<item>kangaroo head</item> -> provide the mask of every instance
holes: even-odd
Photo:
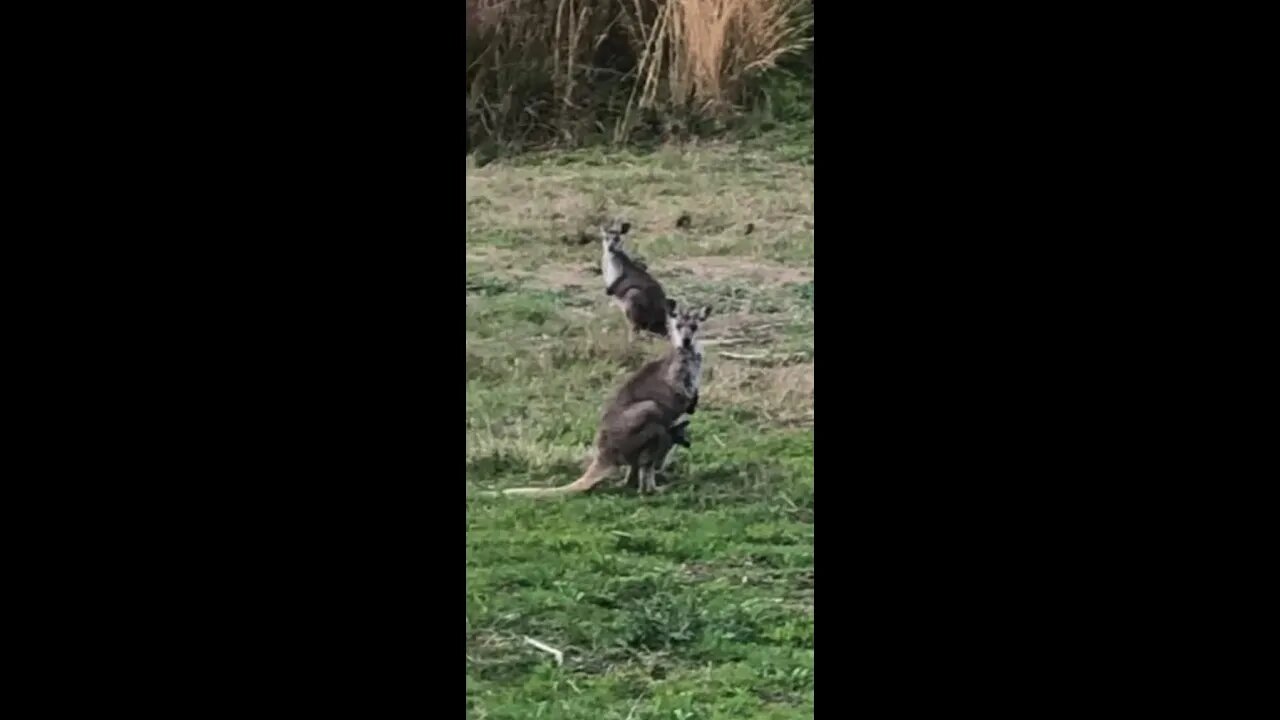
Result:
[[[711,315],[711,306],[705,306],[692,310],[687,308],[678,309],[675,300],[668,300],[668,328],[669,336],[673,346],[678,349],[692,349],[696,347],[700,325]]]
[[[630,224],[626,222],[619,223],[615,222],[601,227],[601,234],[603,246],[606,252],[612,252],[620,250],[623,237],[629,232]]]

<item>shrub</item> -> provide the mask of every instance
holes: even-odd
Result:
[[[468,139],[471,144],[493,143],[514,149],[551,143],[574,144],[604,141],[621,144],[640,137],[663,137],[723,126],[768,93],[764,79],[782,61],[803,57],[812,42],[812,4],[804,0],[468,0],[467,33]]]

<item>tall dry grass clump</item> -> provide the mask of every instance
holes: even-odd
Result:
[[[632,128],[631,112],[665,106],[668,113],[720,118],[736,109],[744,98],[744,91],[752,77],[773,67],[780,57],[803,50],[810,41],[812,18],[809,0],[674,0],[658,4],[658,14],[642,38],[644,44],[637,73],[642,85],[637,102],[629,103],[624,116],[615,128],[614,141],[623,142]],[[642,2],[634,0],[637,18]]]
[[[576,143],[593,137],[623,143],[639,128],[667,130],[702,119],[724,119],[741,110],[754,81],[788,54],[803,50],[812,40],[812,6],[810,0],[468,0],[468,108],[470,140],[522,146],[550,142]]]

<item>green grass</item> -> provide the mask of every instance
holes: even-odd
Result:
[[[627,245],[682,303],[712,305],[701,403],[689,430],[693,448],[678,448],[665,477],[671,490],[653,498],[616,487],[569,499],[467,498],[467,700],[470,719],[811,718],[813,710],[813,260],[812,153],[791,134],[781,141],[614,155],[586,151],[535,156],[468,169],[467,352],[467,484],[472,489],[564,484],[582,474],[603,404],[627,373],[664,351],[661,341],[642,340],[628,347],[623,317],[603,296],[594,226],[607,217],[623,213],[634,225]],[[563,664],[524,641],[527,636],[563,651]],[[693,227],[677,230],[674,219],[687,212]]]

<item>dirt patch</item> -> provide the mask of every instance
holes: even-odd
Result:
[[[757,367],[721,359],[713,368],[713,377],[704,385],[709,401],[711,398],[759,412],[785,426],[812,423],[814,403],[814,363],[810,362],[774,367]]]
[[[748,258],[724,256],[697,256],[680,260],[681,266],[689,269],[695,276],[706,280],[719,281],[730,279],[750,279],[777,284],[809,282],[814,278],[812,268],[789,266],[770,261]]]
[[[584,289],[600,288],[602,293],[603,282],[598,272],[592,273],[590,267],[577,265],[549,264],[540,267],[529,276],[530,285],[546,289],[557,290],[575,286]]]
[[[500,249],[488,246],[468,244],[467,251],[467,260],[479,262],[485,262],[494,260],[500,257],[503,253]]]
[[[565,261],[559,259],[535,265],[529,262],[529,254],[510,249],[479,245],[467,247],[467,261],[482,263],[486,274],[516,279],[531,287],[548,290],[562,290],[574,286],[587,290],[603,289],[599,267],[585,259]]]
[[[706,344],[725,346],[739,344],[738,341],[747,340],[757,344],[766,342],[776,335],[776,330],[785,325],[784,321],[768,320],[755,313],[736,312],[732,313],[713,314],[706,324]]]

